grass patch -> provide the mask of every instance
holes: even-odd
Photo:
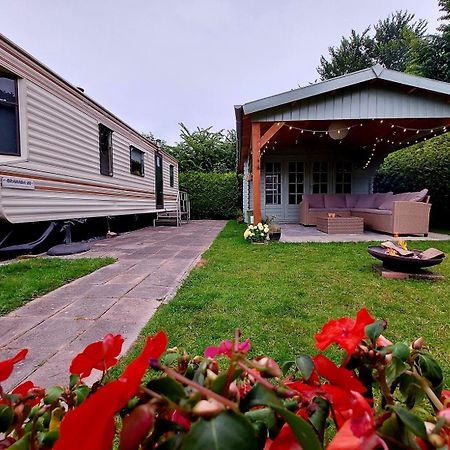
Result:
[[[207,345],[216,345],[223,339],[231,339],[235,328],[240,328],[244,337],[250,337],[255,355],[266,353],[280,362],[303,353],[316,354],[313,336],[327,320],[344,316],[353,316],[364,305],[377,318],[385,318],[388,322],[387,337],[396,341],[408,342],[422,335],[445,371],[447,383],[450,377],[450,342],[448,338],[450,291],[448,282],[386,280],[375,274],[371,268],[375,261],[366,251],[368,243],[322,243],[292,244],[274,243],[264,246],[250,245],[241,238],[245,227],[230,221],[204,256],[208,264],[194,269],[171,303],[162,307],[145,327],[138,342],[114,373],[119,373],[124,364],[140,351],[145,337],[163,328],[170,338],[170,346],[182,346],[192,354],[202,354]],[[450,242],[414,242],[414,248],[424,249],[433,246],[450,254]],[[436,269],[450,279],[450,262],[448,258]],[[337,355],[333,349],[329,356],[336,359]]]
[[[80,259],[40,258],[32,258],[0,266],[0,316],[4,315],[13,310],[23,305],[34,298],[49,292],[69,282],[92,272],[115,261],[113,258],[84,258]]]

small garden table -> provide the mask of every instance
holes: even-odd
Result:
[[[363,218],[357,217],[317,217],[317,230],[330,234],[362,234],[364,229],[364,223]]]

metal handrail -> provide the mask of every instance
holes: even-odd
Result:
[[[187,223],[190,221],[190,202],[188,193],[184,191],[178,191],[177,198],[178,209],[178,213],[180,224],[182,223],[183,219],[184,217]]]

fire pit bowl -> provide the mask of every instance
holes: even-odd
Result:
[[[430,267],[439,264],[443,261],[444,256],[430,259],[422,259],[418,256],[421,252],[417,250],[410,250],[415,254],[412,256],[395,256],[389,255],[386,251],[386,249],[380,246],[372,246],[368,248],[368,253],[383,262],[383,267],[391,270],[409,273],[415,273],[420,272],[423,267]]]

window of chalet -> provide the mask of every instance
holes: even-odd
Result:
[[[266,163],[265,168],[265,200],[266,204],[281,204],[281,165],[278,161],[273,163]]]
[[[288,178],[289,176],[288,193],[288,204],[298,204],[301,202],[304,191],[305,181],[305,173],[304,162],[289,162],[288,169],[289,169]]]
[[[352,162],[336,162],[336,182],[335,193],[351,193],[352,181]]]
[[[312,193],[328,193],[328,162],[313,162],[312,175]]]
[[[113,156],[112,133],[114,132],[102,124],[99,124],[99,141],[100,163],[100,174],[107,176],[113,176]]]
[[[0,154],[5,155],[20,155],[19,134],[18,101],[17,88],[17,78],[11,75],[0,73]]]
[[[170,187],[174,187],[174,167],[173,165],[169,165],[169,175],[170,183]]]
[[[143,177],[144,175],[144,152],[138,149],[133,146],[130,146],[130,172],[131,174]]]

